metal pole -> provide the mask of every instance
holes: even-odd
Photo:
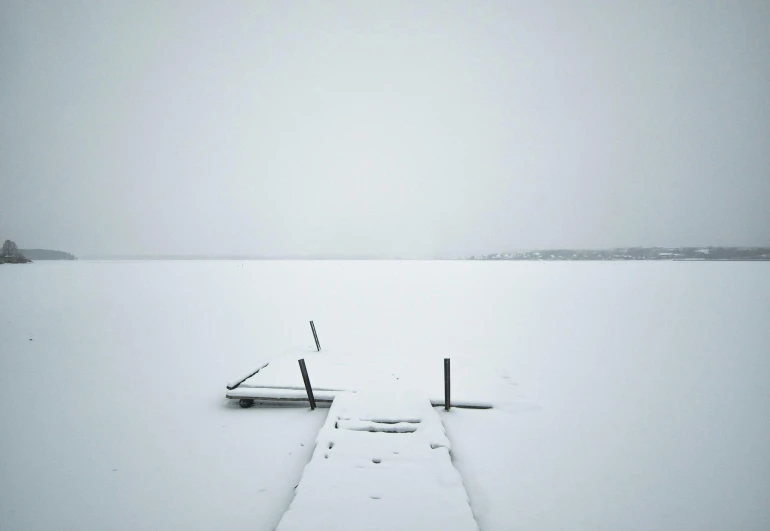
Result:
[[[450,359],[445,357],[444,362],[444,373],[445,395],[445,410],[449,411],[451,406],[450,395]]]
[[[299,364],[310,404],[311,409],[314,410],[316,407],[316,405],[312,389],[306,367],[304,359],[299,359]]]
[[[311,319],[310,324],[314,338],[317,349],[317,351],[320,351],[321,349],[320,343],[318,338],[314,324],[312,320]]]

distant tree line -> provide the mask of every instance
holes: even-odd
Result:
[[[77,257],[69,253],[61,251],[44,249],[22,249],[21,252],[24,256],[32,260],[76,260]]]

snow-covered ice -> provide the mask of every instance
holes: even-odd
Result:
[[[341,360],[359,357],[383,379],[423,386],[424,393],[441,395],[443,358],[451,357],[453,397],[493,401],[494,410],[436,410],[452,444],[451,462],[460,473],[475,519],[483,531],[631,529],[688,530],[770,530],[770,268],[767,263],[717,262],[89,262],[81,261],[0,267],[0,530],[100,529],[273,530],[294,499],[294,491],[330,409],[242,409],[225,398],[225,384],[277,359],[288,358],[286,380],[302,390],[296,358],[305,357],[314,386],[324,387],[323,370],[311,362],[317,355]],[[323,350],[317,354],[308,321],[314,319]],[[360,382],[367,376],[348,373],[347,378]]]

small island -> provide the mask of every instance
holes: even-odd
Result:
[[[0,264],[11,263],[9,264],[29,263],[32,261],[25,257],[19,250],[16,244],[10,240],[6,240],[0,250]]]
[[[41,249],[19,249],[16,243],[10,240],[6,240],[0,251],[0,264],[10,263],[8,264],[30,263],[34,260],[77,260],[77,257],[69,253],[57,250]]]

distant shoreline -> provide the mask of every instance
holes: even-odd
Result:
[[[86,255],[79,258],[85,260],[114,261],[350,261],[451,261],[455,260],[494,261],[504,260],[513,261],[640,261],[659,260],[676,261],[770,261],[770,247],[683,247],[675,248],[653,247],[634,247],[629,248],[597,249],[593,250],[581,249],[550,249],[508,252],[471,256],[448,257],[444,256],[425,257],[374,255],[294,255],[272,256],[248,255],[128,255]]]
[[[664,260],[671,261],[770,261],[770,247],[678,247],[674,248],[662,247],[632,247],[594,250],[588,249],[551,249],[496,253],[469,257],[472,260],[550,261],[656,261]]]

